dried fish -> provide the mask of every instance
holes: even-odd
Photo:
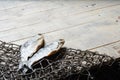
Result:
[[[38,50],[44,46],[44,38],[42,34],[39,34],[35,36],[34,37],[23,44],[20,49],[21,55],[21,59],[19,65],[19,70],[28,62],[26,61],[30,59],[29,58],[33,56]]]
[[[56,53],[57,51],[58,53],[58,51],[63,45],[65,41],[63,40],[65,39],[60,39],[47,45],[44,45],[46,46],[42,48],[29,59],[24,65],[22,72],[25,73],[30,69],[33,69],[31,68],[32,64],[33,64],[43,58],[43,57],[50,56]]]

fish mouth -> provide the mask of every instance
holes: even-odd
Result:
[[[59,39],[58,44],[59,44],[57,48],[58,48],[58,50],[64,45],[65,41],[64,39]]]
[[[59,44],[62,44],[62,46],[65,42],[65,40],[63,39],[59,39]]]

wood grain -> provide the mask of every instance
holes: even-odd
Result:
[[[42,22],[48,23],[49,22],[52,20],[60,19],[65,17],[65,18],[69,16],[73,16],[73,18],[75,14],[76,15],[87,12],[95,10],[109,7],[118,5],[119,3],[117,1],[113,1],[111,4],[111,1],[71,1],[67,2],[63,1],[58,1],[52,2],[48,1],[45,1],[41,2],[33,2],[33,4],[31,4],[24,6],[14,8],[5,10],[6,11],[0,11],[1,18],[0,19],[0,29],[1,27],[0,31],[3,31],[16,28],[26,26],[37,24],[40,24]],[[54,23],[56,23],[55,21]]]
[[[107,54],[111,56],[118,57],[119,57],[120,51],[120,35],[120,9],[120,1],[99,1],[95,0],[91,1],[66,1],[62,0],[58,1],[51,1],[47,0],[49,1],[18,1],[12,2],[14,1],[1,2],[0,0],[0,16],[1,14],[0,21],[0,39],[7,42],[12,42],[18,44],[22,44],[27,40],[33,36],[39,33],[44,33],[46,42],[50,42],[60,38],[64,38],[66,42],[64,46],[74,48],[84,49],[83,50],[89,49],[93,51],[98,51],[102,54],[106,53]]]
[[[55,34],[57,33],[58,35],[58,32],[55,31],[59,31],[61,30],[63,31],[59,33],[62,34],[66,33],[68,34],[67,31],[68,29],[68,31],[73,33],[77,36],[79,36],[79,32],[81,31],[75,31],[73,28],[73,30],[70,28],[78,27],[77,29],[75,28],[76,30],[80,30],[84,29],[83,25],[85,24],[87,27],[92,29],[91,27],[95,27],[97,30],[97,27],[99,27],[98,29],[103,26],[104,26],[108,28],[110,27],[108,26],[112,26],[112,29],[114,29],[114,27],[119,27],[119,22],[115,22],[120,13],[120,11],[118,11],[118,8],[120,8],[119,4],[118,6],[110,7],[111,8],[106,8],[99,10],[97,10],[81,14],[78,14],[73,16],[65,17],[57,19],[54,19],[45,23],[46,22],[42,22],[39,24],[35,24],[27,26],[24,26],[19,28],[6,31],[2,32],[0,32],[0,39],[6,41],[15,41],[20,39],[20,40],[34,35],[40,33],[49,33],[53,32]],[[119,32],[119,29],[118,28],[115,28],[114,32],[115,31]],[[92,26],[90,27],[89,26],[92,22]],[[83,32],[86,31],[85,29]],[[114,34],[112,31],[111,34],[113,33]],[[66,36],[70,37],[68,35]],[[41,21],[43,20],[42,18]],[[10,34],[5,34],[8,33]],[[100,15],[102,16],[99,16]],[[57,39],[57,36],[56,37]]]

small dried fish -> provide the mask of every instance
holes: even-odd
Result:
[[[29,61],[29,58],[33,56],[38,50],[44,46],[44,38],[42,34],[39,34],[35,36],[23,44],[20,49],[21,55],[21,60],[19,64],[19,69],[21,69],[27,62],[28,59]]]
[[[27,64],[24,64],[23,74],[24,73],[26,73],[30,68],[32,71],[32,66],[31,68],[32,64],[33,64],[38,61],[44,57],[51,56],[57,52],[58,52],[58,51],[63,45],[65,41],[63,40],[65,39],[60,39],[47,45],[44,45],[46,46],[42,48],[29,59],[26,63]]]

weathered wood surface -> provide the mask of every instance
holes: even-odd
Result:
[[[118,57],[120,54],[120,5],[120,1],[99,1],[95,0],[91,1],[66,1],[62,0],[60,1],[5,1],[0,1],[0,16],[1,14],[0,21],[0,39],[4,41],[11,42],[19,44],[21,44],[26,41],[26,40],[39,33],[43,33],[45,36],[46,42],[50,42],[59,38],[64,38],[66,42],[65,46],[74,48],[85,49],[83,50],[89,49],[94,51],[98,51],[103,54],[106,53],[112,56]]]

